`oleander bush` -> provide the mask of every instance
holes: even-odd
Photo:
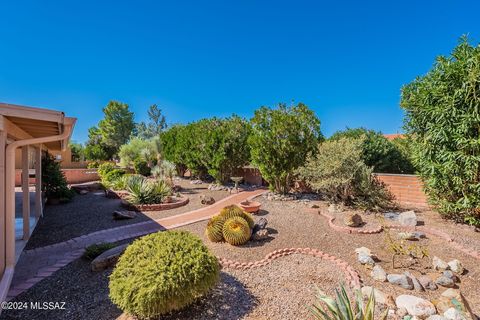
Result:
[[[148,235],[136,240],[128,247],[120,258],[110,277],[109,288],[111,300],[123,311],[140,319],[157,318],[172,311],[179,310],[189,305],[212,289],[219,280],[219,264],[216,258],[198,237],[186,231],[166,231]]]
[[[412,138],[413,161],[424,183],[425,190],[432,205],[444,216],[462,222],[480,225],[480,119],[479,115],[480,103],[480,45],[471,45],[465,36],[449,56],[438,56],[430,71],[402,88],[401,107],[406,111],[405,129]]]
[[[334,203],[341,203],[363,209],[374,210],[378,210],[390,207],[392,204],[392,196],[383,183],[372,175],[372,168],[367,166],[362,159],[362,139],[340,138],[337,140],[329,140],[319,144],[316,156],[312,156],[308,158],[306,164],[297,171],[300,178],[304,180],[316,191]]]

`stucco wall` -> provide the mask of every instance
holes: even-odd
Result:
[[[62,169],[69,184],[74,184],[87,182],[99,180],[98,173],[97,175],[96,169]],[[21,170],[16,170],[15,181],[16,186],[21,186]],[[34,185],[35,179],[30,177],[29,183]]]

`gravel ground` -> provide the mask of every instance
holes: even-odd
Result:
[[[386,250],[387,245],[384,233],[369,235],[348,234],[336,232],[329,227],[326,219],[317,214],[305,212],[307,205],[293,201],[270,201],[258,196],[257,200],[262,203],[262,210],[256,218],[265,217],[268,221],[268,227],[271,233],[269,240],[262,242],[249,242],[245,245],[236,247],[223,243],[212,243],[205,237],[204,233],[206,222],[201,222],[186,226],[181,228],[198,234],[216,255],[238,261],[247,262],[261,259],[267,254],[274,250],[288,247],[312,247],[337,256],[345,260],[359,272],[365,285],[380,286],[382,291],[393,296],[397,296],[401,294],[412,294],[432,300],[438,297],[443,290],[432,291],[421,293],[405,290],[388,283],[379,284],[370,277],[370,271],[365,268],[358,263],[354,252],[355,248],[364,246],[371,249],[380,259],[380,265],[389,273],[403,273],[406,269],[392,269],[391,262],[391,253]],[[418,244],[427,248],[429,257],[413,266],[413,274],[428,273],[432,270],[425,270],[422,266],[431,265],[430,261],[433,256],[437,256],[447,261],[458,259],[463,263],[468,272],[461,277],[460,288],[474,309],[475,313],[480,314],[480,292],[478,288],[478,279],[480,279],[480,271],[478,260],[460,252],[454,250],[442,240],[434,237],[417,242]],[[363,228],[371,228],[379,225],[374,215],[362,215],[367,223]],[[315,201],[321,207],[326,207],[326,203]],[[425,224],[429,225],[428,219],[424,219]],[[396,231],[391,231],[392,236],[396,235]],[[473,230],[469,236],[475,237]],[[335,222],[341,224],[341,220]]]
[[[126,210],[121,207],[119,199],[109,199],[104,197],[101,192],[92,192],[85,195],[76,195],[70,203],[58,205],[50,205],[45,207],[44,217],[40,219],[31,237],[26,246],[26,250],[32,249],[60,242],[66,241],[72,238],[93,232],[139,222],[162,218],[187,212],[205,206],[200,203],[200,195],[212,196],[217,201],[229,195],[227,191],[211,191],[207,189],[208,184],[192,185],[189,180],[181,179],[175,182],[183,187],[181,193],[187,196],[190,200],[188,204],[182,207],[163,211],[156,211],[139,213],[136,218],[127,220],[112,220],[112,212],[116,210]]]
[[[245,271],[228,269],[221,272],[221,281],[213,291],[186,309],[161,318],[163,320],[201,320],[221,319],[225,320],[246,319],[305,319],[308,315],[307,306],[313,303],[316,286],[330,294],[335,286],[342,281],[342,274],[332,265],[317,258],[306,256],[293,255],[281,258],[264,267]],[[78,259],[55,273],[48,279],[42,281],[16,298],[13,302],[65,302],[65,310],[6,310],[1,314],[0,319],[50,319],[107,319],[126,318],[116,306],[111,303],[108,297],[108,277],[111,270],[95,273],[91,272],[89,262]]]

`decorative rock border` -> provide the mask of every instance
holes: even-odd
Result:
[[[389,224],[385,226],[380,226],[374,229],[361,229],[353,228],[349,227],[339,226],[334,223],[335,218],[317,209],[308,208],[307,211],[313,213],[317,213],[322,216],[328,219],[328,223],[330,227],[336,231],[351,234],[376,234],[382,232],[384,227],[386,228],[410,232],[415,231],[420,231],[425,233],[425,234],[438,237],[444,240],[457,250],[461,252],[471,256],[477,259],[480,259],[480,252],[472,248],[467,247],[456,241],[448,234],[440,230],[423,226],[416,226],[416,227],[396,225]]]
[[[333,255],[330,255],[319,250],[310,248],[285,248],[276,250],[266,255],[264,259],[248,263],[229,260],[224,258],[217,258],[222,267],[240,270],[246,270],[266,266],[278,258],[294,254],[304,254],[320,258],[324,260],[332,262],[340,268],[344,274],[350,286],[355,289],[360,289],[361,280],[357,271],[345,261]]]
[[[122,206],[128,209],[138,211],[159,211],[172,209],[184,206],[189,203],[189,198],[187,197],[181,196],[183,197],[177,197],[175,198],[180,200],[179,201],[167,203],[153,204],[142,204],[138,205],[132,204],[124,200],[122,200]]]
[[[356,228],[345,226],[341,226],[337,225],[334,223],[335,219],[336,218],[324,212],[317,209],[313,209],[309,208],[308,211],[313,213],[317,213],[322,216],[326,218],[328,221],[329,226],[336,231],[351,234],[375,234],[379,233],[383,231],[383,227],[379,226],[375,228],[368,229]]]

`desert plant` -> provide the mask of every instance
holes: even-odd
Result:
[[[290,186],[294,172],[296,169],[304,164],[307,157],[316,152],[316,146],[323,137],[320,131],[320,122],[313,111],[304,104],[300,103],[295,106],[288,107],[284,104],[280,104],[278,109],[271,109],[266,107],[262,107],[256,110],[254,116],[251,120],[252,126],[252,132],[248,139],[249,144],[251,148],[251,156],[253,164],[259,168],[263,178],[269,182],[269,187],[276,192],[285,193],[289,191]]]
[[[450,55],[437,57],[432,69],[425,75],[417,78],[402,88],[401,107],[406,111],[405,129],[412,138],[414,164],[424,182],[425,190],[432,205],[444,216],[463,222],[480,222],[480,146],[479,142],[480,126],[479,108],[480,104],[479,80],[480,76],[480,45],[471,45],[465,36]]]
[[[232,245],[241,245],[245,243],[250,239],[252,231],[247,222],[244,218],[236,216],[228,219],[224,222],[223,229],[223,236],[226,242]]]
[[[219,265],[217,259],[208,249],[198,237],[186,231],[166,231],[148,235],[136,240],[128,247],[120,258],[110,277],[109,287],[111,300],[124,311],[139,318],[157,318],[172,311],[181,309],[190,304],[213,288],[219,280]]]
[[[42,159],[42,189],[45,193],[47,198],[52,199],[59,199],[63,201],[68,201],[74,196],[74,192],[68,188],[67,182],[63,172],[61,171],[59,163],[55,161],[55,158],[51,155],[47,153]]]
[[[331,202],[339,202],[364,209],[377,210],[391,206],[392,196],[381,182],[376,179],[372,174],[372,169],[365,165],[362,159],[362,139],[340,138],[341,139],[325,141],[319,145],[317,155],[309,157],[305,165],[297,170],[298,175],[310,185],[312,189],[326,197]]]
[[[117,179],[115,180],[111,183],[111,187],[115,190],[126,190],[128,185],[133,182],[130,181],[145,179],[143,176],[135,174],[124,174]]]
[[[395,267],[395,258],[398,256],[407,256],[414,259],[419,259],[424,258],[429,256],[428,249],[424,246],[419,245],[414,243],[410,243],[409,241],[401,239],[395,239],[392,237],[388,228],[384,228],[385,230],[385,246],[392,255],[391,261],[393,270]]]
[[[134,204],[152,204],[161,203],[166,196],[171,195],[172,191],[170,187],[165,181],[161,180],[151,180],[144,178],[143,179],[135,178],[128,181],[126,185],[126,189],[129,193],[127,200]]]
[[[155,165],[151,170],[151,174],[153,177],[157,179],[161,177],[162,176],[162,172],[161,168],[157,165]]]
[[[110,171],[109,171],[101,176],[101,181],[104,186],[108,188],[110,188],[114,187],[115,183],[126,173],[125,170],[116,168]]]
[[[246,220],[249,226],[249,227],[253,229],[255,222],[251,214],[244,211],[243,209],[236,205],[230,205],[225,207],[223,207],[218,216],[222,218],[224,221],[230,218],[235,217],[241,217]]]
[[[151,172],[151,168],[148,166],[148,162],[142,159],[135,159],[133,163],[133,167],[136,174],[139,174],[145,176],[150,176]]]
[[[93,260],[98,256],[104,252],[117,246],[113,243],[100,243],[98,244],[93,244],[87,247],[86,248],[84,253],[82,257],[87,260]]]
[[[213,217],[208,221],[205,233],[208,239],[213,242],[221,242],[223,239],[223,231],[224,219],[220,217],[218,215]]]
[[[356,291],[355,295],[356,295],[353,305],[343,285],[340,288],[335,290],[335,298],[328,296],[318,289],[316,297],[317,301],[314,305],[310,307],[310,310],[315,319],[322,320],[375,320],[375,303],[374,292],[373,290],[365,306],[364,304],[361,292]],[[388,313],[385,313],[380,316],[380,320],[386,319]]]

